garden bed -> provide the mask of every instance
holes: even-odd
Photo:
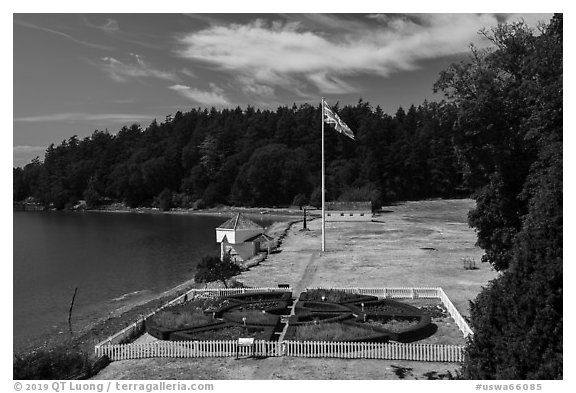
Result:
[[[390,339],[390,335],[378,329],[355,323],[346,322],[342,323],[307,324],[306,325],[294,326],[290,333],[290,337],[284,337],[288,340],[303,341],[332,341],[341,342],[345,341],[350,342],[385,342]]]
[[[363,295],[355,294],[337,290],[325,289],[309,289],[305,292],[301,292],[299,300],[302,301],[309,301],[324,302],[340,304],[374,301],[379,299],[375,296]]]
[[[289,325],[295,325],[293,326],[303,325],[325,323],[338,322],[353,318],[353,315],[350,313],[307,313],[305,314],[298,314],[294,315],[289,318]]]
[[[373,315],[407,316],[405,317],[424,315],[423,311],[411,305],[392,300],[387,299],[381,300],[359,303],[353,303],[353,305],[361,309],[362,313]]]
[[[247,310],[233,309],[223,315],[223,319],[227,322],[235,324],[244,325],[250,325],[271,326],[278,329],[280,322],[280,317],[277,315],[269,314],[265,312],[258,310]]]
[[[418,326],[419,322],[419,318],[409,318],[405,319],[397,318],[391,318],[385,321],[371,318],[367,318],[364,324],[370,326],[387,330],[395,333]]]
[[[223,323],[215,319],[210,315],[206,315],[201,307],[197,307],[200,302],[190,302],[180,305],[172,306],[160,311],[145,321],[145,329],[151,335],[161,340],[168,340],[171,334],[175,332],[188,329],[194,327],[213,325]]]
[[[291,304],[292,300],[292,292],[254,292],[252,293],[248,293],[226,296],[225,299],[230,300],[234,302],[241,303],[254,303],[274,301],[282,301]]]
[[[171,341],[198,341],[217,340],[221,341],[228,340],[238,340],[238,338],[253,338],[259,340],[271,341],[275,330],[271,327],[245,326],[226,324],[220,326],[211,328],[206,328],[192,329],[175,333],[170,338]]]
[[[295,314],[306,313],[351,313],[351,308],[338,304],[328,302],[306,301],[298,301],[295,306]]]
[[[319,289],[302,292],[300,301],[296,303],[295,314],[289,318],[285,340],[340,341],[371,341],[382,342],[390,340],[402,342],[442,342],[441,338],[433,336],[435,332],[445,333],[451,329],[450,338],[446,343],[456,343],[461,344],[465,342],[441,302],[435,299],[407,299],[400,301],[385,299],[328,289]],[[240,337],[257,337],[268,340],[283,327],[279,316],[288,312],[288,301],[292,301],[290,292],[259,292],[241,294],[209,299],[197,298],[184,304],[170,307],[159,312],[146,322],[146,329],[152,336],[164,340],[210,340],[233,339]]]

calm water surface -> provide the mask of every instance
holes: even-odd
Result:
[[[215,239],[215,228],[229,218],[227,217],[124,213],[13,212],[14,257],[13,261],[14,307],[14,350],[24,347],[30,340],[43,335],[66,334],[68,313],[74,289],[78,286],[73,315],[73,323],[92,322],[138,297],[162,292],[193,277],[196,265],[204,255],[219,255],[219,246]],[[268,225],[276,219],[270,217],[265,220],[254,220],[262,225]]]

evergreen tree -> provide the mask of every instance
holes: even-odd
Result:
[[[467,168],[466,180],[476,187],[477,208],[469,214],[469,222],[478,230],[478,244],[487,251],[483,259],[503,273],[485,288],[471,305],[471,326],[475,334],[468,347],[463,370],[464,377],[474,379],[562,379],[562,337],[563,333],[562,278],[562,73],[562,15],[555,15],[549,25],[542,27],[541,35],[536,35],[521,22],[500,26],[487,35],[496,48],[485,52],[473,51],[472,63],[453,66],[443,74],[438,84],[456,105],[458,114],[455,130],[456,144]]]

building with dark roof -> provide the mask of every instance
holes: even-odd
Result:
[[[372,205],[370,201],[359,201],[357,202],[326,202],[325,207],[325,220],[328,221],[372,221]]]
[[[241,262],[251,258],[260,252],[262,248],[268,249],[272,239],[268,236],[264,234],[264,228],[239,213],[235,216],[216,228],[216,239],[221,245],[221,259],[226,253],[230,253],[232,260]]]

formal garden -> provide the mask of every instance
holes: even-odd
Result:
[[[380,299],[376,296],[362,295],[336,290],[312,289],[300,294],[292,316],[290,307],[293,303],[291,292],[258,292],[211,298],[196,298],[181,304],[170,306],[147,318],[145,322],[146,332],[157,339],[174,341],[235,340],[242,337],[277,342],[284,330],[283,340],[306,341],[372,342],[416,342],[433,337],[441,324],[443,333],[452,324],[452,334],[445,338],[445,344],[464,344],[463,337],[441,303],[435,299],[407,299],[403,301]],[[437,337],[434,341],[441,342],[443,337]]]
[[[120,360],[153,357],[214,357],[246,355],[251,356],[291,356],[390,359],[436,361],[462,361],[465,337],[472,332],[441,288],[308,289],[294,298],[291,289],[265,288],[242,288],[221,290],[193,290],[97,345],[94,350],[98,356],[106,355],[113,360]]]

